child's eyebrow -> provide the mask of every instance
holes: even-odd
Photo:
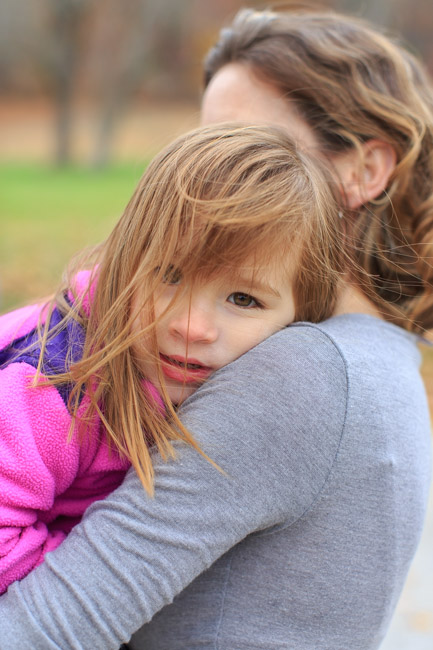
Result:
[[[242,285],[248,288],[249,291],[257,291],[261,293],[268,293],[278,298],[281,298],[281,294],[274,288],[270,284],[263,282],[256,278],[248,278],[241,276],[235,279]]]

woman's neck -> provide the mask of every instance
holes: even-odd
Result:
[[[370,315],[382,319],[384,318],[380,313],[379,309],[369,300],[361,290],[349,281],[343,280],[340,287],[336,305],[333,316],[349,313],[361,313]]]

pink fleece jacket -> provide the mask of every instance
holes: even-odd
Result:
[[[33,305],[0,317],[0,593],[6,590],[9,584],[22,578],[43,561],[44,554],[56,548],[80,519],[86,509],[93,501],[104,498],[120,484],[129,465],[125,460],[121,460],[115,451],[109,452],[103,429],[99,420],[95,420],[91,431],[81,443],[76,433],[68,440],[71,418],[66,407],[71,385],[32,387],[39,355],[38,350],[28,354],[28,345],[38,337],[35,331],[41,308]],[[79,357],[84,339],[83,331],[76,323],[55,336],[48,346],[43,370],[46,375],[53,374],[65,367],[65,356],[72,351],[75,360]],[[81,399],[80,410],[86,407],[86,394]],[[51,325],[59,320],[59,314],[54,312]]]

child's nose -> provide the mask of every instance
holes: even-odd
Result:
[[[183,307],[180,307],[172,317],[169,324],[169,329],[172,335],[178,338],[182,338],[184,341],[192,343],[200,342],[205,343],[213,343],[218,337],[218,330],[215,321],[215,315],[210,308],[206,308],[206,306],[187,302],[189,303]]]

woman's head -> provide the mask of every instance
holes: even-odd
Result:
[[[84,387],[92,402],[87,417],[96,412],[103,419],[110,441],[131,460],[148,489],[153,475],[147,443],[154,443],[163,455],[170,454],[170,440],[181,438],[195,444],[178,419],[172,406],[192,391],[181,387],[196,378],[195,387],[212,371],[230,361],[294,319],[321,320],[332,314],[342,267],[341,222],[327,172],[297,149],[289,135],[274,127],[224,125],[199,129],[176,140],[151,161],[116,228],[91,259],[96,271],[89,317],[85,312],[85,295],[75,301],[87,331],[83,359],[71,367],[76,405]],[[202,328],[197,337],[196,313],[214,309],[219,332],[226,333],[225,345],[214,346],[215,336]],[[142,388],[146,377],[158,386],[174,421],[166,420],[154,405],[152,395]],[[208,328],[215,324],[206,314]],[[144,440],[143,431],[151,432]]]
[[[283,13],[241,11],[230,26],[222,31],[218,42],[208,54],[205,64],[205,121],[217,121],[218,83],[227,100],[231,88],[238,84],[237,113],[230,113],[228,109],[221,115],[224,120],[232,116],[250,122],[275,121],[297,137],[304,146],[330,160],[341,180],[348,238],[348,251],[352,258],[352,274],[388,318],[414,329],[433,326],[432,309],[425,302],[425,289],[432,279],[431,267],[421,258],[432,232],[433,188],[433,96],[423,69],[413,56],[360,20],[321,10],[303,10],[298,7]],[[241,83],[249,84],[250,94],[244,88],[242,93]]]

